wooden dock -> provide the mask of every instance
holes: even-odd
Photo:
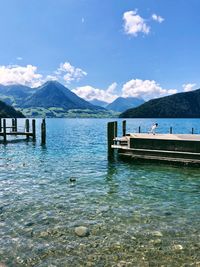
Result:
[[[6,143],[9,141],[13,141],[13,139],[8,139],[9,135],[11,137],[19,137],[24,139],[25,140],[30,140],[35,141],[36,139],[36,120],[34,119],[30,120],[28,119],[25,120],[25,124],[24,127],[19,127],[17,118],[11,119],[1,119],[0,117],[0,143],[2,140],[5,144]],[[46,124],[45,119],[43,119],[41,125],[41,145],[46,144]]]
[[[116,136],[115,131],[112,131],[113,127],[116,127],[116,121],[115,126],[111,126],[112,122],[108,125],[108,131],[111,135],[108,134],[108,151],[109,155],[118,154],[116,155],[122,158],[137,161],[145,161],[164,162],[172,164],[181,164],[189,166],[196,166],[200,167],[200,135],[194,134],[166,134],[138,133],[126,133],[125,125],[126,125],[124,120],[122,128],[123,136],[119,137]],[[169,131],[172,132],[172,130]]]

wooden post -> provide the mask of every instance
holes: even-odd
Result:
[[[6,119],[3,119],[3,137],[5,143],[7,141],[6,130]]]
[[[125,136],[126,136],[126,120],[123,120],[122,123],[122,135]]]
[[[45,119],[42,120],[41,129],[41,145],[45,145],[46,143],[46,124]]]
[[[173,130],[171,126],[170,129],[170,134],[172,134]]]
[[[139,126],[138,132],[141,133],[141,126]]]
[[[34,118],[32,121],[32,136],[33,140],[36,140],[36,122]]]
[[[15,130],[15,121],[16,120],[12,119],[12,132],[16,131]]]
[[[108,122],[107,127],[107,138],[108,154],[109,156],[113,155],[113,148],[111,147],[113,144],[113,140],[115,137],[115,122]]]
[[[194,134],[194,128],[192,128],[192,134]]]
[[[14,119],[15,123],[15,132],[17,132],[17,118]]]
[[[0,132],[2,132],[2,119],[0,117]]]
[[[25,124],[26,133],[29,133],[30,129],[29,119],[26,119]],[[29,135],[27,135],[26,138],[29,139]]]
[[[118,128],[117,121],[115,121],[114,124],[114,138],[117,137]]]

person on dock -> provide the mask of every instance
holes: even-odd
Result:
[[[150,131],[149,132],[150,134],[151,132],[154,136],[155,134],[157,126],[158,128],[158,123],[154,123],[152,126]]]

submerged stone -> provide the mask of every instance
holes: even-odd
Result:
[[[159,231],[156,231],[152,232],[153,237],[154,236],[161,237],[164,235]]]
[[[80,227],[76,227],[75,230],[76,235],[80,237],[85,237],[89,235],[90,233],[89,229],[88,228],[83,226],[78,226]]]
[[[183,250],[183,246],[179,244],[175,244],[177,245],[173,245],[173,249],[177,251]]]

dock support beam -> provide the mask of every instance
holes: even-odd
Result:
[[[25,124],[26,133],[29,133],[30,129],[29,119],[26,119]],[[29,137],[27,134],[27,139],[28,141]]]
[[[172,131],[172,127],[170,127],[170,134],[172,134],[173,130]]]
[[[15,132],[17,132],[17,118],[14,119],[15,128]]]
[[[116,136],[117,138],[117,121],[113,122],[108,122],[107,127],[107,140],[108,152],[108,156],[112,156],[113,154],[113,148],[111,147],[113,144],[113,140]]]
[[[122,123],[122,135],[125,136],[126,136],[126,120],[123,120]]]
[[[36,122],[34,118],[32,121],[32,139],[35,140],[36,140]]]
[[[139,126],[138,132],[141,133],[141,126]]]
[[[192,128],[192,134],[194,134],[194,128]]]
[[[6,119],[3,119],[3,137],[5,143],[7,141],[6,130]]]
[[[15,119],[12,119],[12,132],[16,131],[15,130]]]
[[[2,132],[2,119],[0,117],[0,132]]]
[[[41,129],[41,145],[45,145],[46,143],[46,124],[45,119],[42,120]]]

